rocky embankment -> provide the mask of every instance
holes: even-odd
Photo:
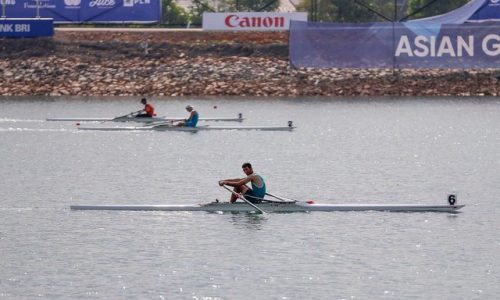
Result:
[[[375,69],[293,69],[288,62],[288,39],[286,33],[243,33],[167,32],[64,32],[58,31],[53,39],[8,39],[0,40],[0,95],[72,95],[93,96],[124,95],[191,96],[217,95],[260,96],[354,96],[417,95],[436,96],[453,95],[468,96],[499,95],[500,85],[500,72],[493,70],[402,70],[395,73],[391,70]]]

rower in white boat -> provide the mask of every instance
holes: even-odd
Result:
[[[197,111],[190,105],[187,105],[185,108],[190,114],[188,118],[178,123],[177,126],[182,127],[192,127],[192,128],[196,127],[197,124],[199,119],[199,115]]]
[[[144,109],[138,112],[140,113],[135,117],[140,118],[151,118],[157,115],[156,114],[154,111],[154,108],[152,104],[148,103],[147,99],[142,97],[141,102],[144,106]]]
[[[248,176],[244,178],[231,179],[227,179],[219,181],[219,185],[222,186],[226,185],[234,187],[234,193],[231,194],[230,202],[233,203],[239,198],[238,194],[240,193],[247,200],[253,203],[261,203],[263,198],[266,194],[266,185],[264,179],[259,175],[254,173],[252,165],[247,162],[242,165],[242,171]],[[246,184],[250,182],[253,188],[249,188]]]

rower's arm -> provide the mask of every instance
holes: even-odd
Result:
[[[222,183],[222,185],[228,185],[234,187],[236,187],[241,186],[246,184],[252,180],[252,176],[248,176],[248,177],[241,179],[223,180],[219,183]]]
[[[237,182],[243,179],[239,178],[236,178],[234,179],[224,179],[224,181]]]
[[[189,116],[187,120],[186,118],[186,121],[191,121],[193,117],[194,113],[194,111],[191,111]]]
[[[220,180],[219,183],[220,186],[227,185],[233,186],[233,184],[241,180],[242,179],[237,178],[235,179],[228,179]]]

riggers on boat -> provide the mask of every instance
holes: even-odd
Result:
[[[186,118],[172,117],[137,117],[134,112],[127,115],[118,117],[110,118],[80,118],[76,117],[68,118],[47,118],[46,121],[51,121],[74,122],[134,122],[145,123],[168,122],[173,122],[182,121]],[[239,113],[236,118],[228,117],[220,117],[204,118],[200,118],[199,121],[210,121],[241,122],[244,120],[242,113]]]

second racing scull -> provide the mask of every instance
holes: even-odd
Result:
[[[78,127],[79,130],[106,131],[180,131],[195,132],[199,131],[220,130],[251,130],[274,131],[291,131],[296,128],[293,124],[293,122],[289,121],[287,126],[221,126],[203,125],[195,127],[182,127],[176,126],[171,123],[164,123],[147,125],[143,126],[127,127]]]
[[[68,118],[47,118],[46,121],[76,122],[132,122],[145,123],[164,122],[168,122],[183,121],[185,118],[173,117],[138,117],[133,113],[128,115],[112,118],[80,118],[76,117]],[[232,121],[237,122],[242,122],[244,119],[240,112],[237,117],[216,117],[200,118],[199,121],[223,121],[228,122]]]

